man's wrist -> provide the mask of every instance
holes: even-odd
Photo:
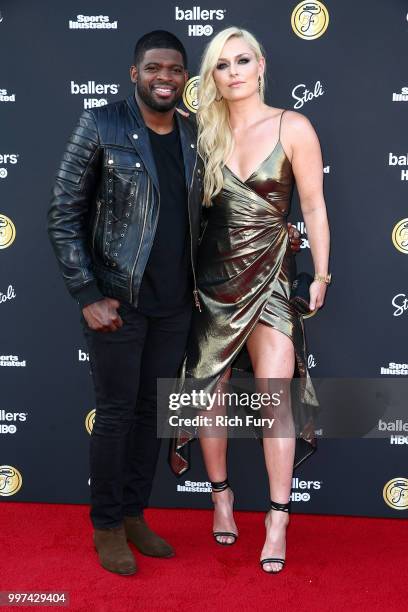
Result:
[[[96,281],[92,281],[78,290],[72,293],[74,298],[82,309],[91,304],[101,300],[105,297],[99,289]]]

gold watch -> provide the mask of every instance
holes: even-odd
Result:
[[[316,273],[313,280],[326,283],[328,286],[331,282],[331,273],[330,273],[326,275],[321,275]]]

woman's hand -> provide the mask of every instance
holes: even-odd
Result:
[[[313,311],[318,309],[322,307],[324,303],[325,296],[327,289],[327,284],[320,281],[316,280],[311,283],[309,292],[310,294],[310,299],[309,308]]]

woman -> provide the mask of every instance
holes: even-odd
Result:
[[[213,38],[204,53],[200,73],[198,122],[199,130],[198,147],[205,166],[203,189],[208,221],[199,247],[198,278],[200,309],[194,316],[185,365],[187,378],[204,381],[206,391],[223,388],[242,349],[246,346],[256,380],[262,383],[276,379],[292,379],[296,365],[303,380],[303,401],[317,405],[307,368],[302,319],[288,301],[293,275],[286,222],[294,179],[296,181],[316,274],[310,289],[310,309],[315,310],[323,305],[328,281],[329,231],[323,192],[323,166],[318,138],[309,120],[299,113],[267,106],[263,101],[265,62],[260,45],[249,32],[233,27],[222,31]],[[265,518],[266,538],[260,559],[262,569],[271,574],[282,570],[285,562],[286,532],[296,441],[294,436],[270,437],[264,436],[263,446],[270,487],[271,509]],[[226,437],[215,437],[204,426],[199,433],[204,459],[213,491],[215,540],[221,544],[233,544],[239,535],[233,516],[233,493],[227,480]],[[278,415],[282,427],[288,427],[293,432],[289,400]],[[314,432],[301,432],[310,449],[303,456],[310,454],[314,443]],[[187,441],[180,440],[179,449]],[[224,409],[218,405],[217,414]]]

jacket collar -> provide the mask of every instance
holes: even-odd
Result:
[[[135,120],[136,126],[135,128],[127,132],[128,137],[142,159],[148,172],[152,179],[153,183],[159,192],[159,184],[157,171],[151,147],[150,140],[145,122],[142,115],[133,93],[126,99],[129,108]],[[188,190],[191,183],[196,157],[196,143],[194,131],[189,129],[188,122],[176,110],[175,118],[179,131],[184,164],[186,185]]]
[[[187,119],[181,116],[179,112],[175,111],[175,118],[179,131],[182,151],[184,162],[185,174],[187,189],[188,189],[191,183],[194,167],[196,160],[196,153],[197,145],[195,131],[189,128]]]

